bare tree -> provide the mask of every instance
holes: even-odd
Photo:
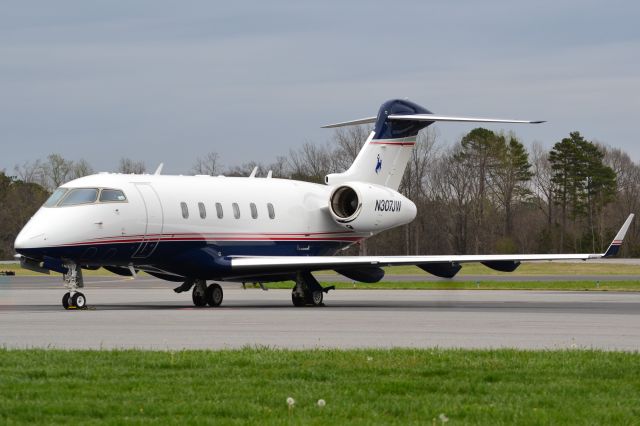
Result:
[[[209,152],[203,157],[198,157],[192,169],[195,174],[206,175],[214,176],[220,174],[222,169],[220,161],[220,155],[216,152]]]
[[[344,171],[348,169],[354,161],[361,149],[370,133],[370,129],[364,126],[349,126],[336,129],[333,138],[335,146],[333,150],[333,159],[334,163],[333,168],[338,171]]]
[[[318,183],[323,183],[326,175],[334,172],[332,157],[332,152],[328,146],[320,146],[308,141],[303,146],[296,150],[290,150],[288,159],[289,167],[291,171],[292,178]]]
[[[267,173],[264,166],[259,163],[254,161],[250,161],[242,164],[242,165],[233,167],[228,169],[225,173],[226,176],[246,177],[250,175],[256,167],[258,168],[256,174],[257,177],[265,177]]]
[[[80,159],[80,160],[72,163],[70,174],[70,178],[74,179],[90,175],[94,173],[94,171],[90,164],[84,159]]]
[[[280,178],[290,178],[290,173],[287,166],[287,158],[284,156],[278,156],[275,161],[268,166],[268,170],[272,171],[273,177]]]
[[[419,133],[409,161],[406,168],[399,186],[399,191],[416,204],[420,212],[420,207],[426,205],[426,191],[429,168],[433,166],[435,154],[436,134],[432,129],[427,128]],[[422,241],[421,234],[424,222],[418,217],[415,221],[404,226],[405,234],[405,254],[419,253],[421,249],[420,245]]]
[[[534,199],[538,208],[543,212],[546,218],[547,228],[547,233],[551,233],[552,226],[554,218],[554,195],[552,177],[553,175],[550,163],[548,160],[548,152],[546,152],[540,143],[534,142],[531,150],[533,171],[532,188],[535,195]]]
[[[427,189],[431,204],[442,210],[441,219],[436,230],[441,235],[439,239],[449,239],[452,243],[451,248],[454,253],[462,254],[467,252],[472,234],[470,228],[472,220],[474,176],[469,171],[469,166],[462,161],[456,161],[462,148],[458,144],[445,152],[435,160],[429,170],[428,178],[429,182]],[[432,236],[431,240],[437,238]]]
[[[26,183],[36,183],[44,187],[47,187],[47,178],[45,172],[45,167],[41,160],[39,159],[32,162],[29,161],[25,162],[21,165],[17,165],[13,168],[18,179]]]
[[[46,178],[46,187],[51,190],[70,180],[73,167],[73,162],[65,159],[59,154],[51,154],[47,157],[47,161],[44,164],[44,174]]]
[[[146,173],[146,167],[143,161],[135,161],[129,158],[123,157],[120,160],[118,170],[119,173],[128,174],[142,174]]]

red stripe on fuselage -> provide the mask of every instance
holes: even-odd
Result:
[[[109,240],[103,239],[99,241],[94,240],[69,243],[60,245],[65,247],[80,246],[133,243],[152,242],[157,242],[204,241],[214,243],[218,241],[254,241],[258,242],[269,241],[299,241],[303,242],[314,241],[328,241],[351,242],[357,242],[365,237],[310,237],[304,236],[295,238],[291,236],[280,236],[260,237],[248,236],[244,237],[240,236],[216,237],[202,235],[186,234],[165,234],[159,237],[157,236],[135,237],[131,238],[113,237]]]
[[[377,141],[373,141],[369,143],[372,144],[387,145],[406,146],[411,146],[415,145],[415,142],[391,142]]]

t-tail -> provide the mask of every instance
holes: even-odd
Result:
[[[544,121],[509,120],[501,119],[443,116],[433,114],[423,107],[407,100],[396,99],[385,102],[380,108],[377,116],[323,126],[325,128],[332,128],[353,125],[375,123],[375,126],[350,168],[343,173],[331,174],[326,177],[326,184],[335,185],[347,182],[360,181],[384,186],[397,190],[410,157],[419,131],[437,121],[495,123],[543,123]]]

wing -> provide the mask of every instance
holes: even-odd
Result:
[[[230,262],[231,269],[240,276],[282,274],[287,272],[325,270],[329,269],[338,270],[377,268],[385,266],[410,265],[415,265],[432,274],[443,277],[452,278],[460,269],[460,263],[478,262],[498,271],[511,272],[523,261],[586,260],[612,256],[616,254],[633,219],[634,215],[630,214],[605,253],[597,254],[526,254],[504,255],[448,255],[426,256],[309,256],[231,257]]]

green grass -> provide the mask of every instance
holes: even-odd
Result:
[[[539,290],[576,291],[640,291],[640,280],[634,281],[610,281],[604,280],[592,281],[494,281],[490,280],[464,281],[384,281],[377,283],[334,282],[326,281],[320,283],[325,287],[333,285],[338,289],[376,289],[401,290],[405,289],[426,290]],[[294,282],[265,283],[268,288],[281,289],[293,289]]]
[[[637,424],[640,417],[640,354],[583,350],[545,351],[487,350],[482,351],[450,350],[372,350],[338,351],[333,350],[287,351],[264,349],[247,349],[238,351],[195,351],[173,352],[111,351],[0,350],[0,424],[72,424],[123,423],[202,424],[441,424],[439,414],[447,415],[450,424]],[[289,411],[286,397],[295,398],[295,406]],[[318,398],[327,401],[323,409],[316,405]]]
[[[479,263],[467,263],[463,264],[458,276],[473,275],[502,275],[506,276],[521,275],[525,275],[529,276],[534,275],[632,275],[636,274],[640,276],[640,265],[608,263],[570,262],[554,262],[546,261],[544,262],[526,262],[521,264],[515,272],[511,273],[504,273],[493,270]],[[425,272],[415,266],[402,266],[398,267],[385,268],[388,274],[425,274]]]

